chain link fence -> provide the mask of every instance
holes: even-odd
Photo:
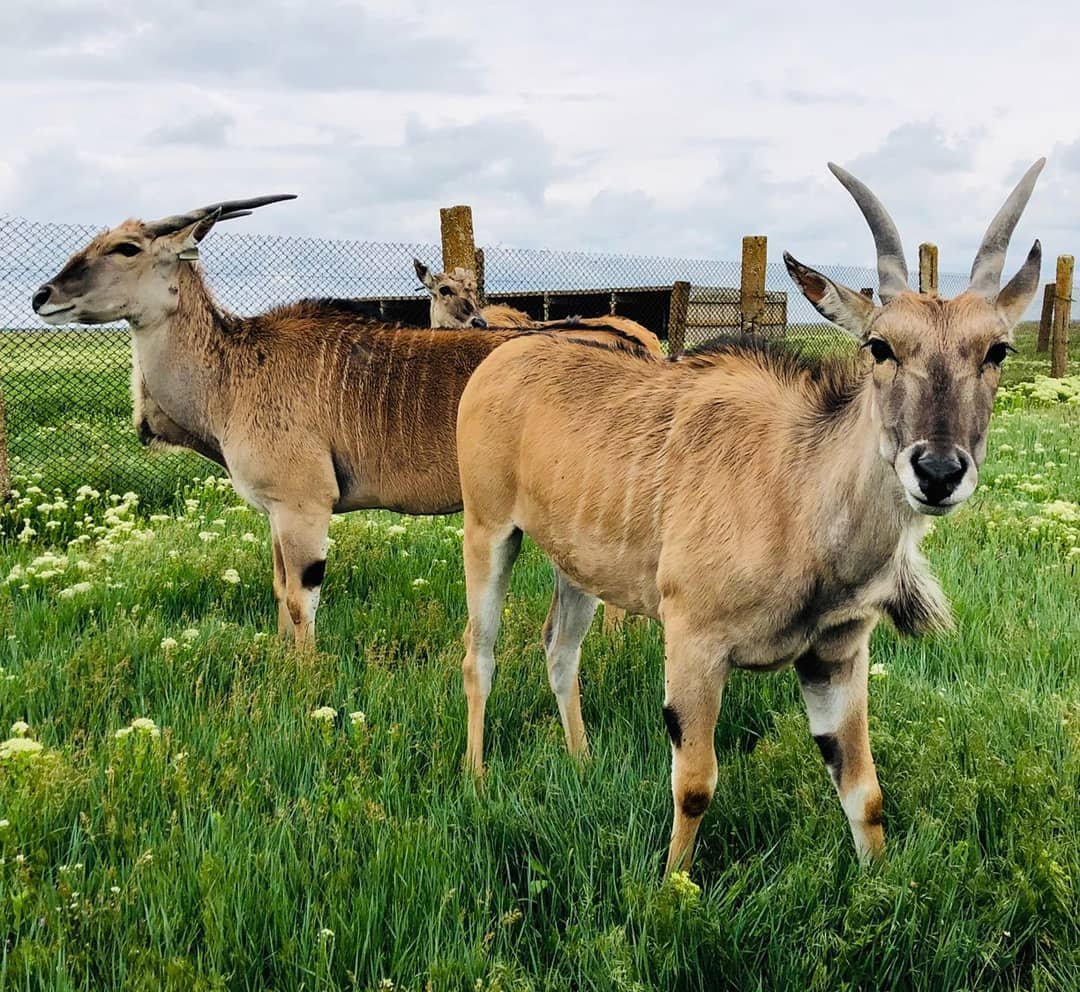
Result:
[[[49,491],[86,485],[115,492],[134,490],[147,502],[168,501],[182,483],[218,470],[208,462],[189,452],[147,450],[140,445],[131,422],[129,333],[123,324],[94,327],[50,327],[42,324],[29,307],[32,293],[97,232],[83,225],[41,223],[0,215],[0,381],[11,475]],[[673,284],[690,283],[684,346],[689,350],[739,328],[740,262],[513,249],[497,246],[484,249],[484,285],[488,302],[507,302],[540,319],[617,313],[637,320],[665,339],[668,335]],[[429,297],[417,284],[412,258],[418,258],[434,271],[441,270],[441,247],[430,244],[394,244],[215,232],[201,247],[201,265],[219,303],[231,311],[249,315],[303,297],[349,297],[376,300],[385,318],[427,326]],[[794,288],[782,263],[767,265],[762,330],[811,352],[827,355],[851,346]],[[867,268],[815,266],[831,278],[854,288],[876,287],[876,272]],[[966,288],[966,277],[942,274],[941,295],[954,295]]]

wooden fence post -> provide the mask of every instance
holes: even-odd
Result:
[[[683,352],[685,341],[685,333],[688,315],[690,283],[686,281],[675,281],[672,286],[669,308],[668,328],[667,332],[668,340],[668,358],[676,358]]]
[[[1051,282],[1045,285],[1036,349],[1036,353],[1046,353],[1049,347],[1054,310],[1055,283]]]
[[[1065,376],[1067,365],[1067,351],[1073,281],[1074,258],[1070,255],[1060,255],[1057,260],[1055,299],[1053,322],[1051,365],[1050,376],[1058,378]]]
[[[919,292],[924,294],[929,293],[937,293],[939,285],[938,276],[938,249],[936,245],[929,243],[922,243],[919,247]]]
[[[458,267],[473,271],[476,264],[476,248],[474,239],[471,207],[464,204],[440,209],[442,254],[444,271],[449,273]]]
[[[478,297],[479,305],[482,307],[486,305],[485,281],[485,263],[484,250],[478,247],[475,251],[475,261],[474,268],[476,279]]]
[[[745,236],[742,242],[742,255],[740,297],[740,307],[741,329],[743,333],[752,333],[757,330],[764,314],[767,247],[767,238],[763,236]]]

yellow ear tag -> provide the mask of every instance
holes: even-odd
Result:
[[[196,246],[190,248],[186,248],[179,251],[177,256],[179,260],[186,261],[193,261],[199,259],[199,250]]]

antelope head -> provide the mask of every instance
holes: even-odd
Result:
[[[1041,158],[1027,171],[990,224],[974,260],[969,287],[952,301],[911,291],[900,237],[890,216],[875,195],[855,177],[830,162],[829,168],[855,199],[873,233],[877,250],[880,305],[784,254],[789,273],[816,309],[859,341],[871,377],[870,398],[880,454],[893,467],[908,504],[919,514],[946,515],[973,494],[986,452],[987,429],[1003,363],[1011,347],[1013,330],[1039,287],[1041,244],[1036,240],[1021,268],[1003,288],[999,287],[1009,241],[1046,160]]]
[[[414,267],[418,277],[431,296],[431,327],[439,328],[487,327],[487,323],[480,314],[478,288],[474,273],[460,267],[455,268],[452,273],[433,274],[426,265],[414,258]]]
[[[97,324],[126,319],[136,326],[141,322],[151,322],[171,315],[177,310],[179,267],[198,258],[198,246],[217,222],[247,215],[259,206],[296,197],[290,194],[220,202],[187,213],[149,222],[130,219],[95,236],[86,246],[74,254],[57,274],[37,289],[32,298],[32,309],[49,324]]]

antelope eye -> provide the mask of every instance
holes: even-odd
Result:
[[[895,355],[887,343],[883,339],[875,338],[867,342],[866,346],[869,350],[875,361],[880,364],[890,360],[896,361]]]
[[[440,295],[444,296],[448,296],[452,295],[452,289],[448,286],[442,286],[439,290]]]
[[[110,249],[108,254],[119,254],[128,257],[132,257],[142,252],[141,247],[133,243],[119,243]]]
[[[1000,342],[993,345],[989,348],[984,361],[987,364],[998,366],[1002,364],[1010,351],[1016,351],[1011,346],[1004,342]]]

